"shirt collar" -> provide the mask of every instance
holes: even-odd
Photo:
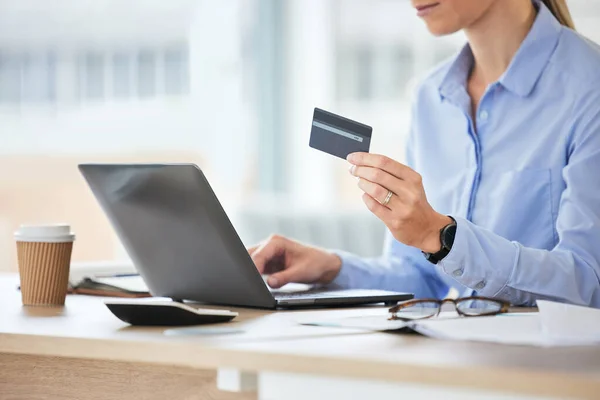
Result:
[[[548,62],[558,42],[562,26],[542,2],[534,0],[534,3],[539,10],[533,25],[504,74],[499,78],[499,83],[508,90],[524,98],[530,94]],[[451,62],[448,70],[439,87],[440,94],[445,97],[450,97],[459,87],[466,88],[466,82],[474,61],[473,55],[470,47],[467,43],[457,56]]]
[[[450,66],[441,82],[439,89],[440,94],[442,97],[451,98],[455,94],[457,90],[466,88],[467,80],[474,62],[474,58],[469,44],[466,44],[450,63]]]

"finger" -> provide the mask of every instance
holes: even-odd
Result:
[[[364,193],[362,197],[365,204],[369,210],[385,223],[392,215],[392,211],[387,208],[383,206],[376,200],[368,194]]]
[[[347,158],[348,162],[354,165],[371,167],[381,169],[398,178],[409,181],[416,182],[421,180],[420,176],[417,172],[405,165],[385,156],[376,154],[366,153],[352,153]]]
[[[295,269],[291,268],[292,269],[287,269],[277,273],[273,274],[268,278],[267,282],[271,288],[275,288],[276,289],[281,287],[288,283],[297,281],[297,276],[296,278],[297,273]]]
[[[285,248],[285,243],[283,238],[277,236],[273,236],[267,240],[264,244],[258,246],[258,247],[252,254],[251,252],[251,257],[259,273],[263,274],[265,271],[269,261],[279,256],[284,252]]]
[[[255,245],[247,248],[247,252],[251,255],[259,248],[260,248],[261,244],[257,244],[259,245]]]
[[[358,185],[361,190],[376,200],[386,208],[391,209],[391,204],[395,196],[391,197],[386,205],[383,205],[383,203],[387,197],[390,191],[378,184],[364,179],[359,179]]]
[[[377,168],[362,166],[354,166],[351,172],[353,175],[360,178],[377,184],[384,188],[384,189],[390,190],[401,197],[408,195],[411,190],[411,187],[407,186],[406,182],[392,175],[387,172]],[[378,195],[373,197],[379,199]]]

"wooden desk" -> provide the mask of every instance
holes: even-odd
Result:
[[[219,335],[184,334],[185,330],[176,330],[167,335],[164,328],[131,328],[112,316],[102,303],[103,299],[83,296],[69,296],[65,308],[22,308],[16,287],[17,276],[0,274],[0,399],[130,399],[269,399],[383,399],[400,397],[457,399],[542,398],[600,398],[600,347],[546,349],[461,342],[438,341],[414,335],[368,333],[354,330],[301,326],[294,322],[300,318],[312,317],[385,313],[381,308],[322,311],[271,312],[252,310],[237,310],[242,314],[229,326],[242,328],[242,333]],[[255,383],[259,392],[231,393],[217,389],[216,378],[221,389],[249,388]]]

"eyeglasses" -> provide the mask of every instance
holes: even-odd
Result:
[[[446,299],[442,300],[434,299],[423,299],[406,301],[389,309],[391,315],[390,320],[415,320],[429,318],[436,316],[439,314],[444,303],[453,303],[458,314],[467,317],[490,316],[508,312],[509,307],[509,303],[499,300],[490,298],[473,296],[474,297],[468,297],[456,299]]]

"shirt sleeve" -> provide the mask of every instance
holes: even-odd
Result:
[[[364,258],[346,252],[334,251],[342,259],[342,269],[332,284],[338,287],[351,288],[378,289],[412,293],[419,298],[442,298],[448,293],[449,287],[439,279],[435,270],[423,257],[419,250],[404,245],[396,241],[387,231],[384,252],[381,257],[373,258]]]
[[[600,113],[597,106],[599,99],[588,103],[587,114],[590,118],[582,117],[574,120],[567,164],[562,173],[566,188],[561,197],[556,226],[558,244],[551,250],[528,248],[504,238],[461,218],[457,218],[457,231],[452,251],[438,265],[442,272],[451,276],[460,283],[475,290],[479,295],[500,298],[517,305],[530,305],[540,298],[591,306],[600,307]]]

